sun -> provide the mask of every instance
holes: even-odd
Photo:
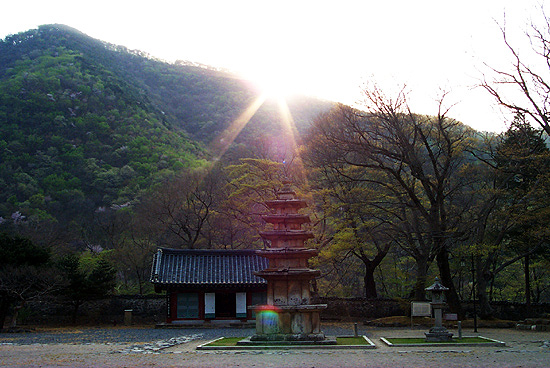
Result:
[[[265,74],[257,76],[253,78],[252,83],[258,88],[262,95],[264,95],[266,99],[284,100],[296,93],[294,86],[291,85],[284,75],[280,73],[265,73]]]
[[[248,68],[243,74],[245,79],[249,81],[254,87],[262,95],[268,100],[285,100],[294,95],[302,94],[303,86],[301,86],[302,79],[297,71],[289,67],[283,68],[281,64],[263,63],[263,64]]]
[[[273,68],[248,68],[247,73],[241,73],[240,77],[249,82],[258,93],[256,97],[229,126],[214,139],[211,144],[211,149],[217,160],[221,157],[260,108],[267,102],[270,106],[274,103],[277,108],[276,113],[280,116],[281,132],[290,140],[289,145],[294,148],[297,146],[295,134],[297,130],[295,126],[293,118],[287,102],[293,97],[301,94],[298,83],[296,83],[297,79],[293,79],[292,72],[288,70],[281,72],[282,69]]]

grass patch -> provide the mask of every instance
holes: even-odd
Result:
[[[369,345],[367,341],[362,337],[358,336],[359,337],[337,337],[337,345]]]
[[[445,344],[452,343],[454,344],[459,343],[470,344],[475,343],[477,344],[490,343],[494,342],[480,337],[463,337],[462,339],[454,338],[450,341],[432,342],[428,342],[423,338],[386,338],[387,341],[393,344]]]
[[[236,343],[244,338],[242,337],[224,337],[220,339],[219,339],[208,344],[207,346],[218,346],[222,347],[235,346],[238,344]]]
[[[208,344],[205,346],[220,347],[228,347],[237,346],[237,342],[243,339],[245,337],[224,337]],[[337,345],[369,345],[369,343],[362,337],[337,337]]]

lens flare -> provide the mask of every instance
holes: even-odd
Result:
[[[272,305],[261,305],[256,310],[256,318],[260,320],[262,324],[262,331],[267,332],[274,332],[278,329],[279,321],[279,316],[280,308]]]

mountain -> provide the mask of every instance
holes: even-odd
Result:
[[[105,207],[127,205],[158,181],[186,167],[199,166],[213,154],[206,147],[247,109],[259,95],[250,84],[230,73],[186,62],[168,63],[144,53],[94,39],[72,28],[61,25],[44,25],[39,28],[7,37],[0,42],[0,191],[0,222],[16,223],[25,217],[65,222],[75,221]],[[237,143],[248,143],[263,135],[277,136],[283,125],[275,103],[265,103],[256,113],[237,139]],[[317,114],[330,108],[332,103],[300,96],[288,103],[298,131],[304,129]]]

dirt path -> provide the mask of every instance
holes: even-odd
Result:
[[[384,346],[379,337],[393,337],[422,336],[424,330],[397,329],[368,329],[364,332],[378,347],[372,350],[323,350],[233,351],[196,351],[196,346],[205,340],[195,340],[161,350],[157,353],[146,353],[132,344],[124,343],[77,343],[14,345],[7,343],[0,343],[0,367],[224,367],[355,367],[550,367],[550,333],[546,332],[518,331],[510,329],[492,329],[480,330],[479,335],[507,342],[505,347],[412,347],[408,348]]]

